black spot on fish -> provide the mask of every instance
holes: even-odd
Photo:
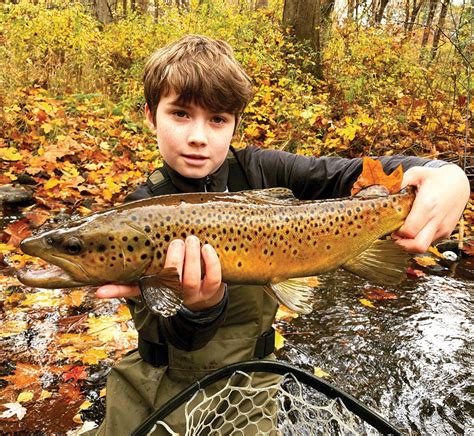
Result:
[[[293,255],[297,255],[298,252],[295,248],[292,253]]]
[[[348,216],[351,216],[352,215],[352,211],[350,210],[348,210],[347,213]]]
[[[128,237],[127,236],[123,236],[122,239],[122,241],[126,242],[127,240],[128,242]]]
[[[129,245],[128,244],[127,249],[129,252],[133,252],[134,250],[133,246]]]
[[[144,260],[148,257],[146,253],[141,255],[141,259]]]
[[[160,239],[161,238],[161,234],[160,233],[156,233],[155,235],[156,239]]]
[[[109,241],[114,241],[114,237],[113,236],[109,236],[108,240],[109,238]]]
[[[170,239],[170,234],[169,236],[168,234],[164,236],[164,240],[167,242],[169,242],[171,238]]]
[[[157,259],[161,259],[162,255],[163,254],[159,251],[157,251],[156,254]]]
[[[165,220],[168,222],[171,221],[171,216],[166,216]]]
[[[332,247],[328,244],[326,247],[327,250],[330,250],[331,248]]]
[[[100,262],[104,262],[105,258],[102,256],[99,258]]]
[[[132,239],[136,242],[138,242],[139,238],[136,236]]]
[[[151,227],[148,225],[147,224],[144,228],[144,231],[147,233],[151,232]]]
[[[388,203],[387,202],[383,202],[383,207],[386,208],[388,207]]]
[[[239,261],[237,265],[239,268],[242,267],[242,262]]]
[[[338,235],[340,233],[339,229],[336,229],[335,231],[335,235]]]
[[[132,215],[131,217],[132,221],[137,221],[137,216],[136,215]]]
[[[356,208],[356,212],[360,213],[361,211],[361,209],[358,205]]]
[[[145,242],[145,246],[147,246],[147,247],[151,245],[151,244],[150,240],[146,240]]]
[[[106,250],[106,246],[103,244],[101,244],[97,246],[97,252],[104,252]]]
[[[111,248],[113,250],[115,250],[116,246],[114,245],[112,245]]]

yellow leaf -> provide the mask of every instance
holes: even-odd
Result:
[[[83,424],[83,422],[82,418],[80,414],[76,414],[73,418],[73,422],[75,422],[77,424]]]
[[[275,349],[278,350],[282,348],[283,347],[286,340],[285,339],[278,331],[275,331]]]
[[[437,264],[437,260],[429,256],[422,256],[420,257],[416,257],[414,258],[415,262],[422,266],[432,266]]]
[[[85,401],[79,406],[79,410],[85,410],[91,407],[93,403],[88,400],[87,400]]]
[[[18,396],[16,401],[19,403],[23,402],[27,402],[33,399],[34,394],[30,391],[22,391]]]
[[[40,396],[38,400],[40,401],[46,399],[50,398],[52,395],[52,393],[46,390],[42,390]]]
[[[48,290],[44,289],[35,293],[28,293],[25,297],[21,304],[22,306],[47,307],[54,307],[59,305],[61,301],[60,297],[59,299],[60,292],[56,290]]]
[[[0,148],[0,159],[8,161],[17,161],[21,160],[22,157],[20,153],[13,147],[9,147],[7,148]]]
[[[53,128],[53,126],[51,124],[47,123],[43,123],[41,126],[41,127],[46,134],[50,132]]]
[[[87,293],[86,291],[79,290],[75,290],[64,296],[63,301],[64,304],[70,306],[74,306],[76,307],[81,305]]]
[[[316,376],[321,378],[330,377],[330,374],[324,371],[319,367],[314,367],[313,374]]]
[[[102,398],[106,396],[106,388],[104,388],[100,390],[99,397]]]
[[[444,258],[443,256],[436,247],[430,246],[427,251],[433,254],[439,258],[443,259]]]
[[[375,307],[372,302],[364,298],[360,298],[359,301],[361,304],[367,307],[371,308],[375,308]]]
[[[59,180],[55,178],[50,178],[44,185],[44,189],[48,190],[53,188],[59,184],[60,182]]]
[[[27,321],[14,320],[10,320],[2,323],[0,323],[0,337],[6,337],[14,335],[22,332],[28,329],[28,325]]]
[[[93,348],[85,351],[82,356],[82,362],[86,364],[92,365],[96,365],[97,364],[103,360],[108,357],[108,355],[104,348]]]
[[[299,315],[295,312],[283,305],[280,305],[277,312],[276,316],[276,320],[281,321],[290,321],[293,319],[297,318]]]

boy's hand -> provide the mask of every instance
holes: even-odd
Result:
[[[206,309],[216,305],[221,301],[224,295],[224,285],[222,281],[220,261],[213,247],[206,243],[201,249],[198,237],[190,236],[184,242],[180,240],[175,240],[170,243],[167,253],[165,263],[165,267],[176,267],[180,274],[183,286],[184,298],[183,304],[191,311],[198,311]],[[121,285],[111,285],[100,286],[95,293],[98,298],[111,298],[132,297],[140,295],[140,291],[138,286]],[[201,280],[201,254],[202,256],[205,274]]]
[[[469,181],[461,168],[455,165],[446,165],[438,168],[414,167],[407,170],[404,175],[402,186],[413,185],[417,187],[417,194],[412,208],[402,227],[393,235],[399,245],[403,246],[407,251],[421,253],[425,252],[433,241],[450,236],[464,209],[469,198],[470,190]]]

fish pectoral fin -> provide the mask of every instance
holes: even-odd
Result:
[[[401,282],[406,276],[406,268],[411,255],[406,252],[391,239],[385,240],[377,240],[367,249],[354,258],[342,265],[343,268],[355,274],[372,281],[384,284],[396,284]]]
[[[139,279],[139,285],[142,295],[147,306],[152,313],[166,317],[174,316],[178,311],[183,301],[183,293],[179,274],[176,268],[165,268],[159,273],[155,275],[144,276]]]
[[[265,286],[266,291],[280,302],[293,311],[304,314],[310,313],[313,309],[313,287],[309,286],[308,283],[307,278],[293,278],[274,283],[271,283]]]

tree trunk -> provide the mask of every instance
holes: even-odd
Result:
[[[404,26],[404,30],[405,34],[408,33],[408,26],[410,14],[410,0],[405,0],[405,15]]]
[[[106,24],[113,22],[113,13],[115,10],[116,3],[114,4],[109,0],[96,0],[94,5],[95,13],[97,18],[101,23]]]
[[[268,0],[256,0],[255,3],[255,7],[254,5],[255,10],[262,9],[262,8],[266,8],[270,5],[269,4]]]
[[[436,30],[434,34],[432,47],[431,54],[431,61],[435,58],[439,47],[439,43],[442,31],[444,27],[445,20],[449,3],[449,0],[443,0],[441,7],[438,23]]]
[[[283,14],[283,26],[292,27],[298,41],[308,41],[313,49],[316,53],[316,66],[311,72],[319,79],[323,79],[322,68],[322,63],[323,29],[328,27],[330,21],[330,17],[334,7],[334,0],[330,0],[323,4],[318,0],[285,0]]]
[[[355,1],[353,0],[348,0],[347,3],[347,8],[348,8],[347,13],[348,19],[349,17],[352,21],[354,19],[355,11]]]
[[[375,22],[376,24],[380,24],[383,18],[385,10],[389,2],[389,0],[381,0],[378,8],[376,12],[375,18]]]
[[[411,16],[409,18],[407,31],[410,32],[412,31],[415,24],[417,20],[419,13],[424,2],[424,0],[420,0],[418,3],[414,0],[413,5]]]
[[[430,35],[434,17],[437,8],[438,2],[438,0],[430,0],[429,7],[429,11],[426,19],[421,46],[424,47],[426,46]]]

